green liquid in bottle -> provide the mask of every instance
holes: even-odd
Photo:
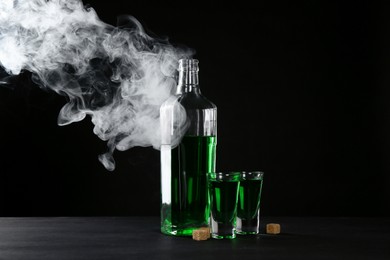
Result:
[[[162,190],[163,188],[162,206],[161,210],[162,220],[161,230],[163,234],[190,236],[193,230],[203,226],[207,226],[209,218],[209,207],[207,183],[207,173],[215,170],[215,162],[216,140],[216,136],[184,136],[180,144],[176,148],[171,149],[170,145],[162,145],[161,150]]]

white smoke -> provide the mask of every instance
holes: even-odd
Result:
[[[82,120],[89,114],[94,125],[94,133],[108,143],[108,152],[98,158],[108,170],[114,170],[115,166],[113,155],[114,149],[125,150],[135,146],[152,146],[157,149],[160,147],[159,112],[160,105],[171,96],[172,90],[176,84],[174,77],[179,59],[191,56],[190,51],[175,48],[166,41],[155,39],[146,34],[141,25],[135,18],[128,16],[128,26],[119,28],[102,22],[92,8],[85,8],[80,0],[0,0],[0,64],[10,75],[16,75],[25,70],[32,72],[34,81],[42,87],[47,88],[67,97],[68,102],[59,113],[58,124],[65,125]]]

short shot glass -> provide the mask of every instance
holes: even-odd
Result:
[[[252,234],[253,235],[259,234],[260,218],[260,212],[261,196],[263,181],[264,172],[260,171],[250,171],[246,172],[241,172],[240,177],[240,183],[238,199],[237,208],[237,216],[236,233],[242,235]]]
[[[217,239],[234,239],[236,236],[235,232],[236,222],[237,203],[240,180],[240,172],[235,172],[216,172],[208,173],[208,184],[210,200],[210,217],[211,237]]]

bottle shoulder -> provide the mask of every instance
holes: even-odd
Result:
[[[178,97],[178,101],[181,105],[187,109],[217,109],[217,106],[211,101],[203,95],[200,93],[189,92],[187,93],[183,93]]]

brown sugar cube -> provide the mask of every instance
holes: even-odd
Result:
[[[193,230],[192,235],[193,240],[200,241],[206,240],[210,238],[210,229],[206,227],[202,227],[204,228],[198,228],[200,229]]]
[[[269,234],[279,234],[280,232],[280,224],[274,223],[270,223],[266,225],[266,233]]]
[[[211,234],[210,229],[209,227],[202,227],[198,229],[203,230],[207,233],[207,238],[210,238],[211,237],[210,232]]]

